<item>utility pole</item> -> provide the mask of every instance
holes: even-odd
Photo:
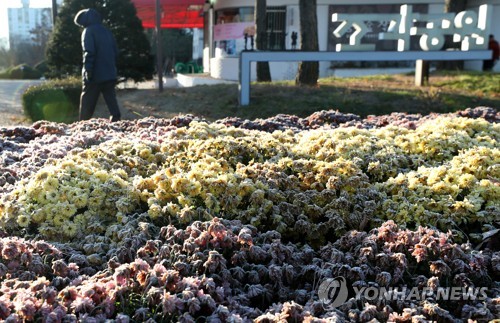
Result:
[[[57,0],[52,0],[52,25],[53,30],[54,30],[57,14]]]
[[[160,3],[161,0],[156,0],[156,35],[157,57],[157,64],[158,82],[158,86],[159,92],[163,92],[163,74],[162,53],[161,30],[161,17],[162,15]]]

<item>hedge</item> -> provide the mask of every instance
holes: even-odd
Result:
[[[0,73],[0,79],[39,79],[43,76],[41,72],[39,70],[35,69],[30,66],[26,64],[22,64],[10,68]]]
[[[81,91],[81,79],[74,77],[65,79],[53,80],[37,85],[29,87],[22,96],[23,109],[26,116],[30,118],[33,122],[43,120],[58,122],[70,123],[78,120],[79,103]]]

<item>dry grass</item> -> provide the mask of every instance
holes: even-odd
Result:
[[[229,117],[238,117],[247,119],[264,118],[281,113],[306,116],[318,110],[333,109],[348,113],[353,113],[363,116],[372,114],[379,115],[395,112],[402,112],[428,114],[432,112],[443,113],[460,110],[470,107],[483,106],[500,107],[500,74],[468,73],[457,74],[431,75],[429,86],[415,88],[413,75],[391,75],[356,78],[335,78],[321,79],[317,87],[296,87],[292,82],[254,83],[251,87],[251,101],[249,106],[243,107],[238,106],[238,87],[234,84],[203,85],[190,88],[167,88],[161,93],[154,89],[126,90],[119,90],[119,98],[125,118],[132,119],[150,116],[170,118],[176,115],[189,113],[211,120]],[[107,112],[101,103],[97,116],[107,116]]]

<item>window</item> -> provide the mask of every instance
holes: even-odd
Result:
[[[214,27],[215,57],[237,56],[243,50],[255,49],[254,38],[255,31],[254,14],[254,7],[243,7],[241,8],[227,8],[216,11],[215,16],[216,23]],[[266,25],[264,37],[266,37],[267,45],[263,50],[284,50],[286,41],[286,6],[268,6],[266,9]]]
[[[271,6],[267,8],[266,20],[267,30],[266,29],[267,37],[267,50],[285,50],[285,40],[286,32],[285,34],[286,22],[286,6]]]
[[[225,57],[236,56],[243,50],[248,49],[253,46],[253,35],[250,30],[254,30],[254,11],[253,7],[243,7],[241,8],[227,8],[216,11],[215,16],[216,23],[214,27],[215,57]]]

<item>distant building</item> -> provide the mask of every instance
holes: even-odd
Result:
[[[52,8],[30,8],[30,0],[22,0],[22,8],[8,8],[9,43],[10,48],[14,48],[21,43],[33,43],[31,31],[41,26],[52,27]]]
[[[8,48],[8,39],[6,38],[0,38],[0,48]]]

